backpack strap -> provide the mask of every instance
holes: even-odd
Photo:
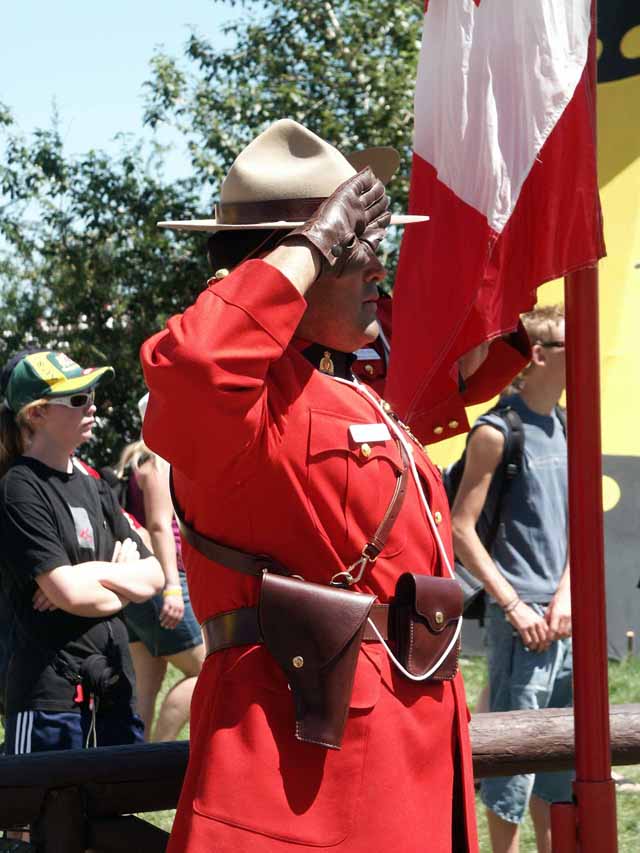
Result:
[[[496,411],[505,421],[508,426],[507,436],[505,438],[505,445],[502,462],[505,472],[505,476],[508,481],[512,481],[522,469],[524,446],[524,429],[522,421],[517,412],[512,407],[506,407],[501,410]]]
[[[558,404],[555,407],[555,412],[561,424],[565,437],[567,437],[567,422],[566,409]]]
[[[524,429],[521,418],[513,408],[507,407],[496,407],[493,412],[501,417],[505,422],[508,428],[505,437],[505,443],[501,463],[494,474],[494,478],[498,478],[494,484],[493,480],[490,488],[495,490],[494,495],[495,507],[486,538],[485,547],[489,552],[497,535],[502,515],[502,508],[511,488],[511,484],[523,468],[524,440]]]

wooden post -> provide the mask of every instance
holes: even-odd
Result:
[[[188,759],[188,742],[110,747],[91,750],[73,750],[2,757],[0,764],[0,829],[9,829],[32,823],[39,853],[75,853],[93,838],[107,844],[107,836],[118,823],[118,816],[176,807]],[[470,728],[473,753],[474,775],[478,778],[567,769],[575,766],[573,708],[474,714]],[[610,709],[611,757],[615,765],[640,764],[640,704],[614,706]],[[150,844],[161,845],[164,839],[141,822],[127,820],[126,826],[139,835],[156,836]],[[611,786],[590,783],[580,794],[588,799],[591,788],[595,796],[611,796]],[[156,849],[141,842],[135,852]]]
[[[41,814],[32,826],[32,837],[37,853],[84,853],[86,848],[85,829],[85,818],[80,788],[49,789],[45,797]]]
[[[93,853],[150,853],[165,853],[169,838],[168,833],[137,817],[130,815],[125,817],[119,817],[92,819],[88,824],[88,843]]]

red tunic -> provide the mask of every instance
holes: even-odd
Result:
[[[151,395],[143,429],[146,443],[174,466],[177,496],[191,525],[212,538],[248,552],[267,553],[307,580],[323,583],[356,560],[386,511],[402,459],[392,440],[372,443],[369,454],[351,440],[349,425],[384,421],[378,409],[355,390],[315,370],[291,342],[307,303],[286,278],[263,261],[250,261],[220,282],[213,282],[194,304],[142,347],[142,362]],[[414,684],[395,673],[379,643],[366,643],[361,651],[342,749],[334,751],[294,740],[293,702],[284,677],[264,647],[239,647],[211,655],[205,662],[192,702],[190,759],[169,847],[170,853],[291,851],[291,845],[356,853],[389,850],[405,853],[477,850],[471,756],[462,677],[442,684]],[[402,571],[442,574],[443,567],[414,482],[410,481],[406,501],[380,558],[365,574],[359,587],[387,602]],[[258,581],[212,563],[185,544],[184,553],[194,610],[200,621],[220,612],[257,603]],[[447,500],[437,471],[416,443],[414,457],[449,554],[451,538]],[[451,814],[456,755],[462,783],[464,807]],[[452,821],[463,841],[452,849]]]

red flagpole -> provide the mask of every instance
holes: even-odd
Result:
[[[580,852],[617,853],[615,786],[611,778],[603,527],[602,516],[602,484],[600,410],[598,301],[598,271],[596,267],[578,271],[565,278],[569,498],[569,523],[574,674],[574,699],[576,778],[574,785],[576,809],[578,848]],[[557,845],[554,837],[553,853],[564,853],[566,847]]]
[[[606,619],[602,491],[598,285],[598,270],[596,266],[574,272],[565,278],[569,503],[569,523],[573,641],[576,778],[574,785],[575,805],[571,821],[571,807],[552,811],[553,852],[559,853],[576,848],[569,845],[572,828],[579,853],[617,853],[617,841],[615,786],[611,778]],[[596,0],[593,0],[589,60],[594,136],[596,127]]]

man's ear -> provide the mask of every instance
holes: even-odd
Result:
[[[544,347],[538,343],[534,343],[531,348],[531,361],[534,365],[538,366],[542,366],[546,363],[547,355]]]

